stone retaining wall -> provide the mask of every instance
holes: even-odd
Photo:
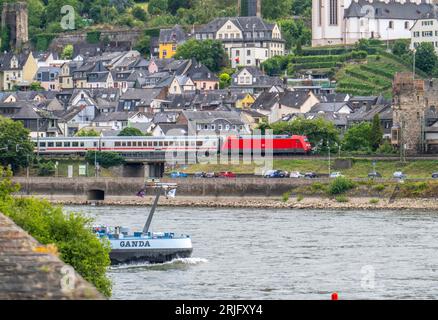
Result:
[[[84,280],[80,275],[76,273],[72,267],[62,262],[57,256],[55,251],[49,246],[43,246],[18,226],[10,219],[0,213],[0,300],[51,299],[61,300],[70,299],[103,299],[103,296],[98,292],[96,288]]]

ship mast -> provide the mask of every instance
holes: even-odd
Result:
[[[177,184],[175,183],[161,183],[153,181],[145,184],[145,188],[152,188],[156,190],[156,193],[154,202],[150,211],[147,219],[143,229],[143,234],[147,234],[149,230],[150,225],[152,221],[153,216],[157,206],[158,206],[158,202],[160,197],[163,192],[167,195],[168,192],[173,190],[177,188]]]

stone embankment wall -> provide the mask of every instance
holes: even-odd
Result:
[[[62,262],[57,256],[56,251],[52,248],[40,244],[33,238],[18,226],[10,219],[0,213],[0,300],[35,299],[103,299],[103,296],[98,292],[96,288],[84,280],[80,275],[76,273],[72,267]]]
[[[281,196],[282,194],[300,186],[310,185],[319,180],[315,179],[310,180],[300,179],[279,179],[247,178],[231,179],[225,178],[209,179],[184,178],[180,179],[160,179],[161,182],[178,182],[178,195],[185,196],[220,196],[224,197],[231,196],[235,197],[242,196],[257,196],[266,197]],[[14,181],[20,183],[21,187],[21,194],[30,195],[66,195],[80,197],[86,197],[91,190],[101,190],[105,192],[105,197],[116,196],[130,196],[134,195],[141,189],[144,184],[144,179],[140,178],[73,178],[71,179],[65,178],[32,177],[28,179],[24,178],[14,178]]]

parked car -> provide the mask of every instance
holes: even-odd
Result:
[[[292,171],[289,175],[290,178],[303,178],[304,176],[304,175],[297,171],[293,172]]]
[[[185,173],[181,172],[171,172],[170,175],[171,178],[186,178],[189,176]]]
[[[371,178],[380,178],[382,177],[381,174],[375,171],[368,173],[368,177]]]
[[[235,173],[231,172],[220,172],[218,175],[218,177],[223,178],[235,178],[237,177]]]
[[[329,177],[332,178],[344,177],[344,175],[343,175],[339,172],[331,172]]]
[[[438,179],[438,172],[434,172],[433,174],[432,172],[432,178],[434,179]]]
[[[312,178],[310,179],[314,178],[317,178],[317,174],[313,172],[308,172],[304,174],[304,177],[307,178]]]
[[[216,176],[217,175],[213,172],[206,172],[204,177],[207,178],[215,178]]]
[[[206,174],[205,172],[196,172],[194,175],[195,178],[204,178]]]
[[[405,179],[408,177],[404,174],[402,173],[404,172],[398,171],[397,171],[393,173],[393,177],[397,179]]]
[[[266,178],[284,178],[286,177],[286,173],[284,171],[278,170],[270,170],[266,172],[264,176]]]

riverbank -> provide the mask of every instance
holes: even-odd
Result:
[[[387,198],[353,197],[343,199],[343,203],[335,199],[319,197],[311,197],[303,198],[292,197],[286,201],[276,197],[262,198],[264,197],[191,197],[183,196],[175,198],[168,198],[162,197],[159,202],[159,206],[176,207],[193,207],[216,208],[254,208],[277,209],[339,209],[348,210],[352,209],[361,210],[386,210],[390,209],[399,210],[438,210],[438,199],[431,198],[423,199],[402,198],[396,199],[392,202]],[[67,196],[56,196],[58,195],[46,196],[38,195],[37,198],[43,198],[49,200],[52,204],[69,205],[90,205],[90,204],[102,206],[148,206],[153,202],[153,198],[148,196],[143,198],[128,196],[113,196],[102,201],[90,201],[82,198]]]

